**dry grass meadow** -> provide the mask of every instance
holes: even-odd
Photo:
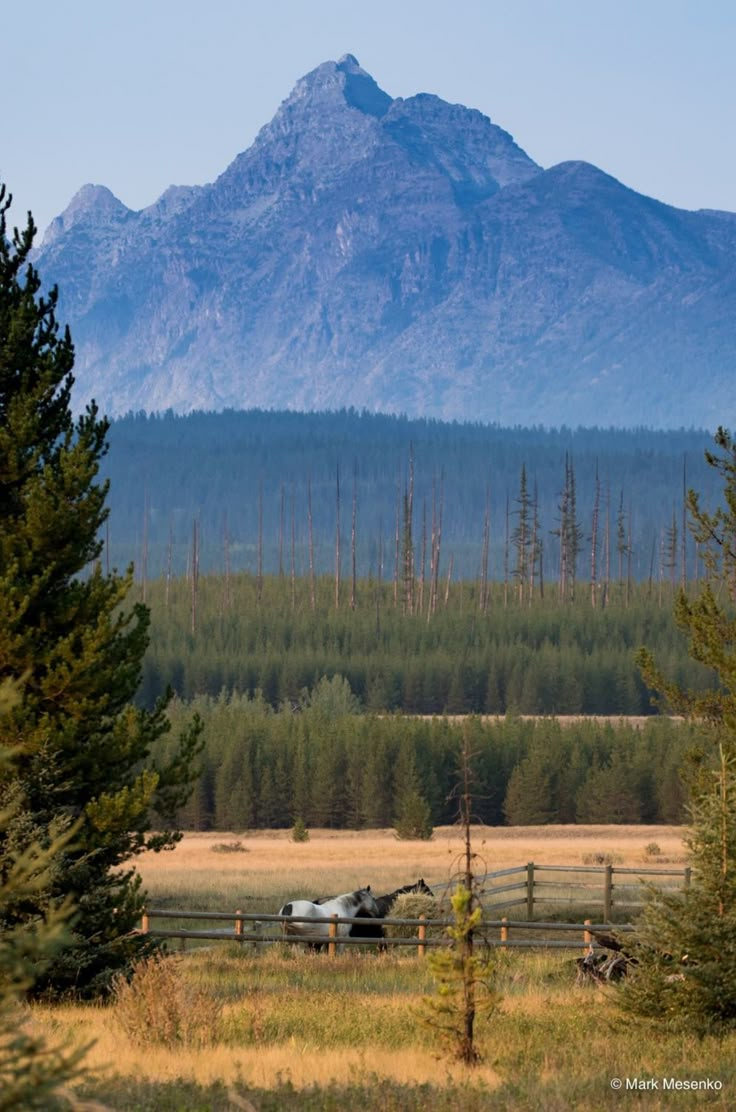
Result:
[[[698,1038],[632,1023],[616,1005],[616,988],[575,984],[574,954],[567,951],[496,951],[496,983],[502,995],[501,1010],[477,1030],[483,1063],[473,1071],[452,1062],[422,1019],[422,999],[436,990],[426,962],[411,953],[346,951],[333,959],[278,944],[265,950],[219,942],[167,959],[175,987],[162,995],[143,987],[127,1001],[127,1022],[121,1004],[35,1006],[28,1021],[52,1037],[95,1042],[87,1059],[96,1076],[80,1085],[79,1094],[127,1112],[212,1112],[241,1108],[263,1112],[348,1109],[355,1105],[388,1112],[475,1112],[482,1109],[532,1110],[613,1109],[632,1102],[645,1109],[736,1107],[736,1038]],[[287,898],[345,891],[368,882],[381,892],[422,876],[435,885],[450,880],[462,850],[458,830],[442,827],[429,842],[399,842],[391,831],[357,832],[311,831],[309,841],[295,845],[287,832],[188,834],[173,852],[142,857],[140,867],[152,906],[272,912]],[[496,869],[527,863],[580,865],[589,854],[612,854],[618,864],[634,867],[653,866],[651,842],[659,847],[658,859],[677,867],[685,860],[679,827],[592,827],[476,828],[474,841],[481,868]],[[723,1088],[706,1091],[614,1091],[612,1077],[715,1079]]]
[[[293,843],[289,831],[242,833],[188,833],[173,851],[140,857],[137,864],[153,906],[209,910],[277,911],[286,900],[349,891],[370,883],[375,892],[389,891],[423,876],[431,886],[448,882],[457,870],[463,847],[459,832],[455,827],[439,827],[430,841],[400,841],[391,830],[351,832],[313,829],[307,842]],[[610,854],[619,865],[635,867],[669,865],[677,869],[685,863],[682,827],[647,826],[571,826],[475,827],[472,835],[478,873],[534,862],[538,864],[580,865],[593,854]],[[240,843],[239,852],[216,852],[216,848]],[[653,859],[646,849],[655,842],[662,853]]]

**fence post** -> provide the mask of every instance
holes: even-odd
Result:
[[[505,944],[508,940],[508,934],[507,917],[502,917],[501,921],[500,936],[501,945],[501,949],[505,950],[508,948]]]
[[[241,915],[242,913],[240,909],[237,909],[235,913],[236,917],[235,922],[235,928],[234,932],[237,940],[242,942],[243,930],[243,920],[237,917]]]
[[[418,937],[417,956],[420,958],[424,958],[426,951],[426,947],[425,943],[426,939],[426,922],[421,922],[418,927]],[[425,921],[426,917],[425,914],[420,914],[420,919]]]
[[[532,861],[527,864],[527,920],[533,920],[534,895],[534,865]]]
[[[613,865],[609,864],[605,866],[604,892],[603,909],[604,922],[611,922],[612,902],[612,887]]]
[[[338,916],[333,914],[330,918],[329,929],[328,956],[333,959],[336,954],[337,921]]]
[[[583,938],[584,946],[586,950],[592,942],[592,936],[588,928],[591,924],[591,919],[585,919],[584,924],[585,928],[583,932]]]
[[[684,870],[684,874],[683,887],[686,892],[690,888],[691,878],[691,867],[687,866]]]
[[[143,907],[141,915],[141,933],[147,934],[149,931],[149,917],[147,908]]]

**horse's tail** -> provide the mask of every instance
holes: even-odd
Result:
[[[290,902],[282,907],[279,913],[281,915],[292,915],[292,903]]]

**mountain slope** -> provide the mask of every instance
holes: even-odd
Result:
[[[736,300],[736,221],[721,213],[686,213],[638,195],[591,165],[573,162],[543,170],[483,114],[426,94],[392,100],[349,54],[336,63],[328,61],[299,81],[273,119],[212,185],[172,188],[146,210],[131,212],[102,187],[85,186],[50,228],[36,260],[46,281],[57,281],[77,347],[77,405],[95,395],[105,411],[242,407],[334,408],[347,405],[427,416],[519,423],[705,425],[729,420]]]

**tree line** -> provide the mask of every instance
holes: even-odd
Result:
[[[275,711],[261,696],[222,695],[172,703],[170,712],[175,727],[196,712],[204,724],[203,770],[191,799],[178,811],[182,828],[232,830],[290,827],[299,819],[309,826],[357,829],[392,827],[415,798],[426,804],[432,825],[454,822],[458,804],[450,797],[457,780],[460,730],[467,729],[474,758],[474,812],[479,820],[492,825],[532,825],[550,823],[677,823],[683,821],[684,789],[678,771],[693,740],[692,728],[665,718],[655,718],[641,729],[624,723],[604,724],[588,719],[564,726],[554,719],[525,720],[515,716],[502,721],[429,719],[363,714],[344,676],[323,680],[294,706]]]

